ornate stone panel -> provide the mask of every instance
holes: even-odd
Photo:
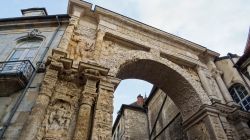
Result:
[[[36,102],[29,117],[27,121],[27,123],[23,129],[20,138],[22,140],[27,140],[34,139],[41,124],[43,120],[46,113],[46,109],[49,104],[51,98],[54,92],[54,88],[57,82],[58,78],[58,71],[50,69],[47,69],[43,82],[41,87],[40,92],[36,100]]]
[[[58,139],[67,139],[69,134],[68,132],[71,124],[72,116],[75,112],[78,105],[79,96],[80,91],[78,87],[73,83],[59,80],[61,81],[58,81],[55,87],[55,91],[48,106],[46,114],[41,127],[40,128],[39,132],[36,138],[39,140],[40,139],[45,140]]]

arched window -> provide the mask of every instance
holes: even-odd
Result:
[[[10,55],[9,60],[10,61],[26,60],[30,60],[32,62],[34,59],[37,53],[38,49],[40,46],[43,40],[39,38],[31,38],[33,39],[26,38],[28,39],[23,39],[19,41],[18,40],[17,46],[14,50],[12,54]]]
[[[229,88],[229,90],[231,95],[233,99],[237,104],[241,105],[242,109],[246,111],[250,111],[250,97],[244,86],[240,84],[235,84],[233,85]]]

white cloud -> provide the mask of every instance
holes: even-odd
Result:
[[[245,45],[248,30],[250,23],[250,1],[245,1],[241,0],[237,1],[219,0],[220,1],[210,0],[201,0],[197,1],[177,0],[173,1],[167,0],[156,0],[152,1],[138,0],[138,8],[139,16],[140,20],[148,24],[158,28],[189,40],[204,46],[210,49],[218,52],[225,56],[229,52],[240,54],[243,52]]]

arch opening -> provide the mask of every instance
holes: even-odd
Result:
[[[197,111],[202,104],[202,102],[198,94],[190,83],[179,73],[166,65],[156,61],[147,59],[138,59],[131,61],[127,61],[127,62],[121,65],[116,75],[116,77],[122,80],[127,79],[137,79],[146,81],[153,84],[164,92],[172,99],[175,104],[179,109],[183,118],[183,121],[187,119]]]

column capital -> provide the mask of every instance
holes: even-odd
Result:
[[[99,89],[104,89],[110,91],[112,91],[113,92],[120,82],[121,80],[117,78],[109,76],[104,76],[106,77],[102,77],[100,80],[99,87]]]
[[[95,76],[96,72],[98,72],[100,76],[106,76],[108,74],[109,70],[110,69],[106,68],[94,63],[90,63],[80,62],[78,68],[79,72],[83,72],[87,73],[89,72],[90,74],[94,74]]]
[[[221,76],[223,73],[223,72],[215,68],[214,67],[211,71],[213,77]]]

